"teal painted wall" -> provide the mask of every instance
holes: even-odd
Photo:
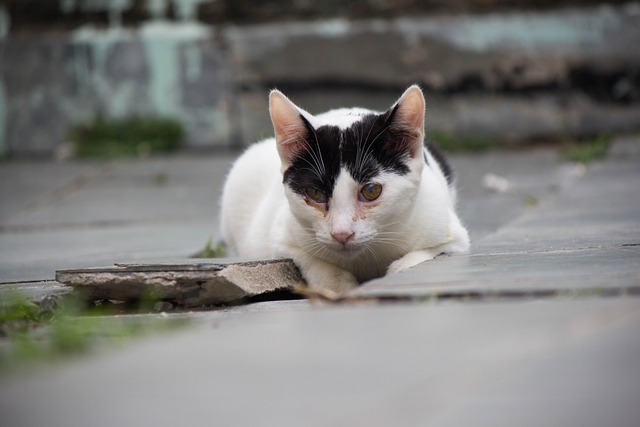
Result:
[[[2,67],[6,69],[0,81],[0,153],[48,155],[65,144],[69,127],[74,123],[89,120],[97,114],[118,117],[134,114],[168,116],[182,120],[186,130],[187,144],[197,147],[222,146],[230,144],[231,120],[228,113],[231,109],[229,61],[215,36],[215,29],[195,21],[197,5],[207,0],[175,0],[173,6],[179,19],[170,21],[164,17],[170,1],[158,0],[148,2],[154,14],[152,19],[133,28],[122,27],[121,13],[130,6],[130,0],[60,0],[61,10],[70,12],[78,8],[94,11],[108,11],[109,27],[85,25],[66,33],[36,34],[15,34],[4,40]],[[9,18],[0,8],[0,34],[3,34],[2,18]],[[7,123],[8,116],[13,118]]]

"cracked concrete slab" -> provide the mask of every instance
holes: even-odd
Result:
[[[85,268],[108,265],[125,260],[134,261],[155,258],[171,258],[180,257],[187,259],[202,249],[208,240],[215,232],[215,224],[208,220],[190,220],[185,217],[182,221],[172,223],[158,222],[148,222],[141,224],[116,223],[107,225],[91,223],[87,224],[72,223],[70,227],[58,228],[31,228],[22,232],[11,231],[0,234],[0,282],[12,282],[46,280],[53,280],[57,269]],[[94,203],[104,203],[94,199]]]
[[[631,251],[623,247],[593,248],[540,252],[528,252],[453,256],[428,262],[410,271],[368,282],[353,293],[359,296],[395,296],[431,298],[453,297],[462,298],[528,298],[551,297],[567,295],[586,296],[640,295],[640,251]]]
[[[117,161],[103,163],[74,161],[62,162],[7,162],[0,165],[0,176],[5,177],[2,187],[2,210],[8,213],[0,218],[0,282],[52,280],[57,269],[81,268],[108,265],[125,260],[133,261],[161,257],[190,257],[203,248],[209,239],[217,240],[217,201],[223,180],[233,156],[229,154],[198,156],[188,155]]]
[[[110,300],[125,301],[149,298],[166,301],[185,307],[202,307],[240,302],[251,297],[292,289],[298,286],[304,286],[304,282],[292,260],[272,260],[228,263],[202,260],[182,261],[178,263],[120,263],[113,267],[70,270],[60,270],[56,272],[56,281],[72,287],[76,293],[88,300]]]
[[[33,227],[66,228],[119,224],[142,224],[150,222],[181,222],[186,218],[211,221],[217,214],[216,202],[220,191],[219,187],[230,165],[231,156],[207,157],[172,156],[142,160],[136,159],[99,163],[86,173],[76,176],[63,185],[40,184],[49,186],[51,190],[37,199],[30,206],[20,209],[11,217],[3,218],[0,226],[7,231],[28,229]],[[63,177],[67,176],[69,170],[76,170],[76,162],[58,163],[57,168],[49,165],[53,173]],[[29,168],[31,175],[46,177],[39,174],[39,163],[24,165]],[[28,177],[29,172],[23,170],[19,177]]]
[[[68,187],[75,181],[91,173],[96,167],[93,162],[75,162],[62,167],[58,163],[46,161],[16,161],[16,162],[4,162],[0,168],[0,192],[3,202],[0,206],[0,219],[2,226],[14,219],[23,215],[25,211],[32,210],[42,205],[43,201],[51,197],[53,191]]]
[[[478,241],[475,251],[485,253],[511,251],[562,249],[616,245],[629,245],[640,244],[640,187],[636,184],[640,179],[640,152],[636,139],[620,139],[613,144],[611,152],[611,160],[591,165],[587,174],[574,185],[552,198],[541,203],[539,209],[532,210],[496,232],[492,237]]]

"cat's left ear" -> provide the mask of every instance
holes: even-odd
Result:
[[[399,99],[392,110],[393,112],[391,130],[400,133],[404,136],[403,140],[411,157],[422,156],[422,152],[424,143],[425,105],[425,101],[421,88],[416,85],[411,85],[403,94]]]
[[[302,150],[308,149],[307,139],[309,122],[305,117],[311,115],[298,107],[281,92],[277,90],[273,90],[270,94],[269,101],[269,108],[271,119],[274,129],[277,148],[279,155],[284,166],[289,165],[297,154]]]

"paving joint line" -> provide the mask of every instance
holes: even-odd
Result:
[[[102,229],[143,225],[152,225],[177,223],[184,224],[186,220],[194,220],[194,218],[182,218],[154,219],[146,219],[144,218],[132,220],[101,220],[73,223],[39,224],[0,225],[0,233],[27,233],[43,231],[76,230],[97,229]],[[208,218],[201,218],[205,220]]]
[[[624,250],[631,247],[640,247],[640,243],[622,243],[618,244],[593,246],[584,246],[573,248],[549,249],[527,250],[521,251],[499,252],[472,252],[467,255],[473,257],[488,256],[492,257],[496,256],[519,255],[551,254],[567,253],[600,250],[609,250],[613,249]]]
[[[632,285],[628,286],[619,286],[606,288],[598,287],[579,289],[574,288],[566,289],[559,289],[545,288],[533,290],[511,290],[499,289],[452,291],[434,291],[419,295],[384,293],[373,295],[348,295],[331,297],[309,293],[305,295],[311,302],[320,302],[336,304],[397,303],[419,303],[449,301],[467,302],[472,301],[521,301],[537,299],[572,298],[585,298],[594,297],[601,298],[624,297],[640,297],[640,285]]]
[[[19,285],[40,284],[56,284],[62,286],[67,286],[57,281],[54,279],[36,279],[34,280],[28,280],[8,281],[0,282],[0,287],[2,286],[13,285]]]

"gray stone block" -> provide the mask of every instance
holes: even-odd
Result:
[[[165,263],[161,264],[118,264],[114,267],[71,270],[61,270],[56,272],[56,280],[75,289],[79,295],[88,300],[113,300],[124,301],[150,298],[167,301],[186,307],[217,305],[238,302],[244,299],[278,291],[290,291],[296,286],[303,286],[304,282],[294,264],[289,260],[272,260],[233,263],[198,260],[193,262],[182,261],[178,264]]]

